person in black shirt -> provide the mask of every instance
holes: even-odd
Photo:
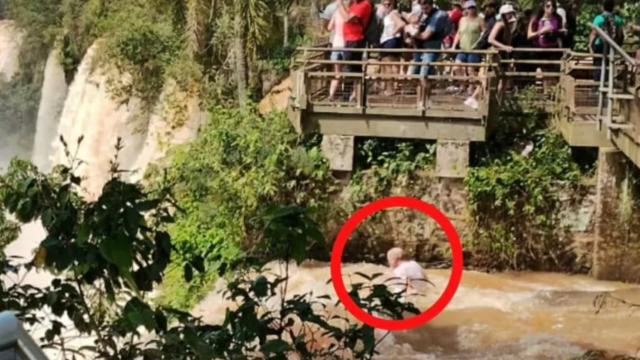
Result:
[[[575,45],[575,38],[577,31],[578,4],[573,3],[568,4],[568,10],[566,18],[567,23],[566,26],[567,31],[563,38],[563,48],[565,48],[573,50]]]
[[[477,43],[476,42],[475,50],[485,50],[489,48],[488,38],[490,34],[492,29],[496,22],[497,4],[492,1],[488,1],[482,8],[483,12],[485,25],[485,29]]]

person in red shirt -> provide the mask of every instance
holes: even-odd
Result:
[[[335,0],[339,11],[345,21],[343,27],[343,35],[346,49],[362,49],[366,48],[365,32],[370,21],[373,9],[369,0],[352,0],[348,8],[344,4],[342,0]],[[343,52],[345,61],[362,61],[363,52],[359,51],[347,51]],[[362,65],[355,65],[349,64],[345,66],[345,72],[362,72]],[[350,99],[352,102],[355,98],[355,88],[354,86]]]
[[[460,19],[464,16],[461,4],[458,0],[454,0],[452,3],[452,10],[448,11],[449,19],[453,25],[453,31],[450,35],[445,38],[443,42],[445,46],[445,48],[449,48],[452,44],[456,34],[458,30]]]

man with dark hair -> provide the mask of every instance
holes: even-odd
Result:
[[[483,32],[480,38],[476,43],[475,50],[484,50],[489,47],[488,38],[497,20],[496,17],[497,8],[497,4],[493,1],[489,1],[484,4],[482,8],[485,27]]]
[[[621,17],[614,13],[615,7],[615,0],[604,0],[602,7],[603,12],[595,17],[594,20],[593,25],[601,29],[618,44],[621,44],[624,39],[624,35],[623,30],[624,22]],[[604,53],[604,43],[597,33],[595,29],[592,29],[589,40],[589,48],[591,53],[606,56],[608,55]],[[601,68],[603,59],[599,57],[597,58],[594,57],[593,61],[593,65]],[[600,69],[597,69],[594,75],[594,80],[600,81]],[[608,62],[605,59],[605,64]]]
[[[420,23],[420,29],[411,35],[419,49],[440,50],[444,39],[449,33],[450,25],[449,18],[446,12],[435,8],[433,0],[420,0],[423,17]],[[428,94],[429,89],[427,87],[426,76],[435,73],[435,69],[428,64],[438,61],[439,53],[435,52],[427,52],[421,54],[421,62],[426,64],[420,67],[416,66],[412,69],[412,74],[417,75],[418,71],[420,76],[422,76],[421,82],[421,86]],[[419,101],[421,104],[422,95],[419,91]]]

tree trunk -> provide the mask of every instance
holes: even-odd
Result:
[[[197,53],[199,49],[198,37],[199,35],[199,5],[199,0],[189,0],[186,4],[187,8],[186,19],[186,24],[187,50],[193,59]]]
[[[284,37],[283,42],[283,47],[285,47],[286,48],[289,44],[289,10],[288,10],[284,13],[283,18],[283,27],[284,32],[283,37]]]
[[[236,73],[237,88],[238,102],[241,107],[244,107],[247,93],[247,68],[246,53],[243,28],[243,21],[240,12],[236,11],[234,18],[234,49]]]

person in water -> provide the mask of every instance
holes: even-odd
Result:
[[[387,258],[392,275],[393,278],[399,278],[400,281],[394,281],[395,287],[401,291],[406,291],[406,295],[414,295],[425,289],[427,283],[433,284],[428,279],[425,270],[416,262],[412,260],[407,261],[403,260],[404,253],[402,249],[396,247],[388,251]]]

